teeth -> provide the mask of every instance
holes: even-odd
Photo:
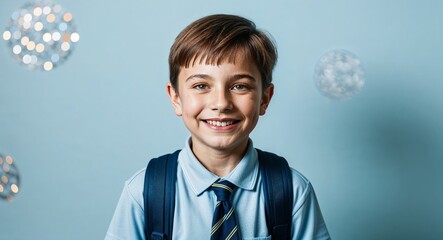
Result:
[[[220,121],[216,121],[208,120],[207,123],[211,124],[211,125],[220,127],[221,126],[223,127],[228,126],[233,124],[233,121],[228,121],[224,122]]]

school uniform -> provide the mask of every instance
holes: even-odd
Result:
[[[217,198],[213,191],[209,190],[211,185],[221,179],[206,169],[196,158],[192,152],[189,138],[179,154],[178,160],[175,209],[172,240],[185,239],[210,239],[210,235],[213,213],[216,206]],[[232,203],[234,207],[240,234],[245,240],[270,240],[266,223],[264,202],[263,181],[259,171],[259,165],[257,152],[253,145],[252,140],[249,140],[248,148],[246,154],[238,164],[224,179],[238,186],[232,197]],[[106,235],[105,240],[136,239],[145,239],[144,232],[144,209],[143,192],[145,172],[145,168],[139,171],[126,182],[118,204]],[[321,213],[313,187],[307,179],[296,170],[291,169],[292,175],[294,197],[292,213],[292,240],[322,240],[331,239]]]

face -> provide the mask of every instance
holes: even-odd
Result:
[[[237,59],[235,64],[225,62],[220,65],[208,65],[197,61],[194,65],[187,68],[182,68],[178,77],[178,92],[169,83],[167,89],[176,115],[181,116],[192,137],[193,150],[207,148],[224,151],[236,151],[247,146],[249,135],[256,125],[260,115],[264,115],[273,93],[273,85],[263,91],[261,76],[255,64],[245,59]]]

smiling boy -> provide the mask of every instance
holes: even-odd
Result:
[[[272,238],[267,228],[263,187],[264,177],[260,175],[258,155],[249,136],[257,124],[260,115],[264,115],[273,95],[272,72],[277,59],[277,51],[273,43],[264,32],[257,30],[253,22],[238,16],[218,14],[205,17],[192,23],[179,34],[171,48],[169,60],[170,72],[170,81],[167,85],[167,91],[176,115],[181,117],[191,135],[178,156],[176,188],[172,239],[250,239],[263,240]],[[146,239],[144,213],[143,188],[146,169],[142,169],[127,181],[105,239]],[[296,170],[291,169],[293,193],[291,234],[291,239],[330,239],[313,189],[309,181]],[[222,199],[217,191],[216,186],[229,190],[228,199]],[[216,214],[221,214],[222,218],[217,220]],[[222,236],[226,230],[227,235]]]
[[[199,56],[193,65],[182,69],[179,74],[177,90],[169,82],[167,89],[177,116],[181,116],[186,126],[191,133],[192,151],[206,169],[218,176],[223,177],[233,170],[245,153],[249,142],[249,135],[256,125],[260,114],[264,114],[273,93],[273,84],[263,90],[260,74],[255,64],[250,57],[245,58],[239,54],[233,59],[235,63],[224,62],[219,65],[210,65],[205,63],[205,59]]]

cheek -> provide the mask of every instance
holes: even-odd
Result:
[[[182,104],[183,114],[190,115],[197,115],[203,109],[204,105],[202,99],[199,99],[192,96],[187,96],[183,99],[182,100]]]
[[[250,97],[250,98],[243,99],[240,101],[238,101],[238,108],[242,111],[244,115],[246,115],[250,118],[254,119],[258,118],[260,111],[260,102],[259,98],[254,97]]]

